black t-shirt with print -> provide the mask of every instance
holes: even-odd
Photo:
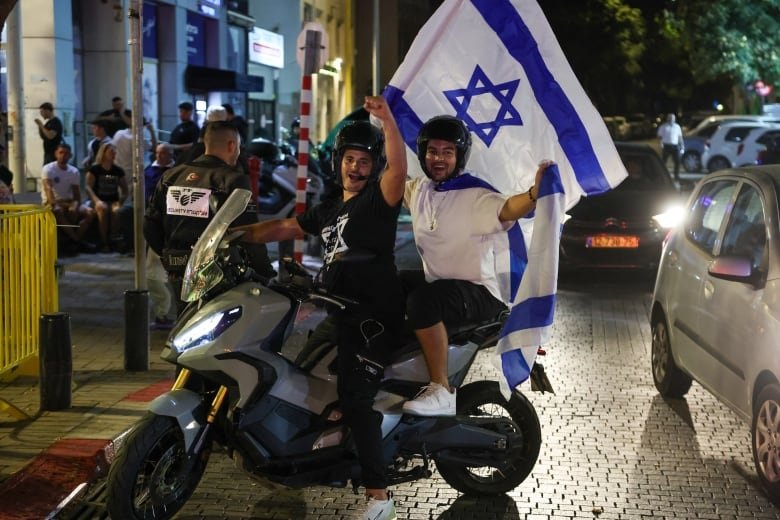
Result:
[[[125,176],[124,170],[113,164],[110,170],[105,170],[100,164],[95,164],[88,169],[95,177],[95,181],[93,191],[98,198],[105,202],[115,202],[119,200],[119,179]]]
[[[335,294],[350,297],[376,312],[403,312],[403,295],[394,260],[395,237],[400,206],[390,207],[382,195],[378,182],[370,182],[360,193],[345,202],[340,198],[328,200],[310,209],[297,218],[302,229],[309,234],[319,234],[324,241],[323,268],[322,279],[327,289]],[[370,260],[341,262],[336,260],[347,252],[374,254]]]

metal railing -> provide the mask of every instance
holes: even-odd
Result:
[[[39,323],[40,315],[58,311],[58,286],[56,277],[57,239],[55,218],[49,209],[36,205],[13,204],[0,206],[0,381],[10,381],[20,375],[38,375]],[[0,398],[0,409],[4,408]]]

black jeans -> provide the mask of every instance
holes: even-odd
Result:
[[[674,163],[674,175],[675,179],[679,179],[680,157],[680,151],[678,145],[664,144],[662,151],[662,160],[665,167],[669,156],[673,157],[672,158]]]
[[[447,326],[459,325],[463,323],[473,323],[487,320],[498,315],[506,306],[492,295],[485,286],[462,280],[436,280],[432,282],[426,282],[422,271],[400,271],[400,275],[407,298],[406,310],[408,323],[415,330],[430,327],[441,321]]]
[[[379,380],[370,381],[366,378],[358,356],[363,356],[383,364],[393,349],[397,347],[403,318],[401,312],[375,313],[370,314],[348,309],[334,314],[336,342],[338,346],[338,381],[337,386],[340,404],[346,424],[350,427],[355,442],[362,471],[363,486],[367,488],[383,489],[387,487],[386,466],[383,453],[381,427],[382,415],[373,409],[374,399],[379,387]]]

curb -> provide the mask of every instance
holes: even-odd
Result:
[[[53,519],[68,506],[84,498],[90,487],[108,474],[108,470],[129,429],[127,428],[111,439],[66,438],[57,440],[39,454],[21,469],[0,484],[0,520]],[[142,388],[127,395],[120,401],[149,402],[170,389],[173,380],[162,380]]]

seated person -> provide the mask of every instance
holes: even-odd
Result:
[[[110,252],[109,229],[110,224],[112,238],[118,236],[120,228],[120,211],[128,195],[128,188],[125,177],[125,172],[114,163],[116,155],[115,147],[110,143],[103,143],[100,147],[94,164],[88,170],[86,178],[89,198],[98,218],[102,245],[101,252]]]
[[[94,252],[94,246],[83,241],[84,236],[88,229],[94,217],[94,210],[81,203],[80,182],[80,174],[77,168],[68,163],[71,157],[71,147],[66,143],[60,143],[55,151],[55,161],[43,166],[42,175],[42,203],[52,210],[60,230],[72,241],[72,245],[77,247],[84,251]]]

